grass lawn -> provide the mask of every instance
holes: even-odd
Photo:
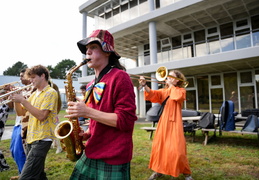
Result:
[[[255,180],[259,179],[259,142],[256,135],[245,135],[224,133],[222,137],[218,137],[209,142],[207,146],[202,145],[204,138],[200,131],[196,131],[196,135],[195,142],[191,142],[191,138],[187,133],[186,137],[188,157],[193,175],[194,180]],[[141,130],[140,127],[151,126],[151,124],[137,124],[135,126],[133,137],[134,144],[133,157],[131,164],[131,180],[146,180],[152,174],[152,170],[148,169],[149,158],[152,142],[149,138],[149,134],[145,130]],[[70,162],[65,156],[65,152],[55,154],[56,149],[51,149],[48,154],[46,162],[46,172],[49,180],[68,180],[75,164],[74,162]],[[17,168],[9,150],[10,140],[4,140],[0,142],[0,146],[7,161],[10,166],[10,170],[4,172],[0,172],[0,180],[8,180],[12,176],[17,175]],[[183,180],[184,178],[182,175],[177,178],[173,178],[169,176],[160,177],[159,180],[167,180],[171,179],[178,180]],[[63,120],[64,110],[60,114],[61,121]],[[10,124],[13,116],[9,116],[10,120],[8,120]]]

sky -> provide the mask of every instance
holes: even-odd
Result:
[[[10,0],[4,1],[0,1],[0,57],[1,61],[0,70],[0,75],[3,75],[3,71],[4,71],[13,66],[16,62],[21,61],[29,67],[40,64],[46,66],[50,65],[53,67],[57,65],[57,63],[65,59],[69,59],[74,60],[78,65],[82,60],[82,55],[77,46],[77,42],[82,39],[82,15],[79,11],[79,7],[88,0]],[[87,36],[94,30],[93,21],[88,21],[88,27]]]

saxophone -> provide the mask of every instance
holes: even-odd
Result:
[[[81,130],[78,119],[76,118],[69,118],[69,120],[66,120],[59,123],[56,127],[54,132],[56,137],[61,140],[61,141],[65,147],[63,148],[66,152],[67,154],[67,158],[73,162],[78,160],[81,156],[85,147],[84,147],[82,139],[83,137],[78,134],[82,131]],[[67,81],[63,82],[68,84],[65,87],[67,102],[72,101],[76,102],[76,94],[73,86],[72,85],[72,76],[74,72],[84,65],[90,60],[86,59],[85,59],[77,66],[72,67],[68,72],[66,76]]]

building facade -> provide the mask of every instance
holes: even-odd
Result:
[[[93,17],[96,29],[106,29],[114,35],[115,41],[115,48],[122,57],[131,59],[135,62],[136,66],[127,70],[128,74],[143,75],[155,78],[156,70],[161,66],[165,66],[168,70],[177,69],[183,72],[189,83],[187,87],[187,97],[183,108],[197,110],[203,112],[209,112],[218,113],[223,101],[228,100],[233,100],[235,105],[235,111],[240,112],[245,109],[258,108],[259,104],[259,7],[258,0],[143,0],[88,0],[78,8],[83,17],[83,38],[87,37],[87,16]],[[136,96],[139,117],[144,117],[147,111],[150,106],[150,102],[145,102],[143,96],[143,91],[138,91],[136,87]],[[83,69],[83,77],[79,78],[80,83],[86,83],[94,78],[87,75],[86,69]],[[150,82],[150,86],[154,89],[161,88],[162,85],[155,82]],[[138,84],[136,80],[132,80],[137,88]]]

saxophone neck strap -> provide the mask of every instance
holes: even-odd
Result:
[[[93,88],[102,78],[105,74],[109,72],[112,67],[109,63],[101,72],[98,77],[99,78],[95,77],[95,82],[91,85],[91,89],[89,90],[90,92],[89,91],[88,95],[85,100],[85,104],[87,102],[89,98],[91,93],[92,93],[93,89]]]

